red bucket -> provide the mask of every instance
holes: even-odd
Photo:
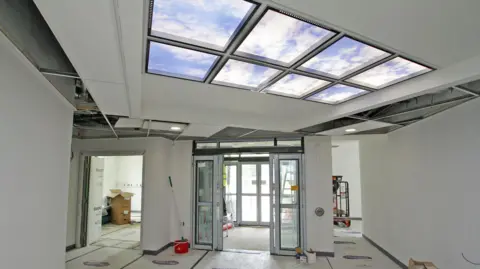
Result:
[[[174,243],[174,252],[177,254],[183,254],[188,253],[189,245],[188,241],[186,240],[176,240]]]

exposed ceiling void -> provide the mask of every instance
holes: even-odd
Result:
[[[35,4],[32,0],[0,0],[0,31],[4,33],[9,39],[25,56],[38,70],[48,69],[57,72],[75,74],[76,72],[73,66],[66,55]],[[63,76],[59,76],[43,73],[46,78],[70,103],[74,104],[75,78]]]
[[[463,84],[456,87],[457,90],[463,90],[470,94],[478,96],[480,95],[480,80],[476,80],[468,83]]]
[[[151,0],[150,5],[145,72],[148,73],[247,90],[320,103],[336,105],[432,71],[432,67],[414,61],[401,54],[370,44],[366,41],[348,35],[339,29],[335,29],[304,18],[298,14],[253,1],[235,0],[210,0],[208,5],[186,0]]]
[[[457,87],[452,87],[452,88],[433,93],[427,94],[374,109],[362,112],[351,117],[356,118],[362,118],[362,119],[379,121],[394,124],[401,126],[406,126],[445,110],[461,104],[477,97],[476,96],[457,89]],[[383,131],[393,131],[389,129],[383,129]]]
[[[182,133],[188,125],[175,123],[132,119],[114,115],[103,115],[100,111],[90,110],[77,110],[74,114],[73,133],[73,137],[83,139],[108,138],[134,138],[161,137],[172,140],[204,139],[206,137],[201,137],[183,136]],[[179,129],[173,128],[172,127],[183,126]],[[136,121],[139,124],[135,125]]]
[[[220,131],[209,137],[209,139],[223,140],[227,140],[232,139],[230,140],[241,139],[259,139],[276,137],[279,138],[296,138],[304,136],[304,135],[300,133],[288,132],[281,132],[264,130],[243,128],[233,127],[227,127]]]
[[[342,118],[322,123],[308,127],[301,129],[297,130],[297,132],[309,134],[315,134],[334,129],[341,128],[352,125],[360,123],[365,122],[365,120],[358,119],[345,117],[346,118]]]

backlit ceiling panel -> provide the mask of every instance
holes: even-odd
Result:
[[[240,0],[200,0],[196,1],[188,0],[154,0],[151,31],[151,35],[179,41],[196,45],[208,47],[213,49],[224,50],[234,36],[237,31],[243,24],[246,18],[256,5]]]
[[[146,70],[149,73],[214,84],[334,105],[344,102],[431,71],[431,68],[409,60],[402,56],[346,35],[329,27],[325,27],[292,14],[283,12],[251,1],[237,0],[152,0],[148,42],[148,56]]]
[[[335,34],[335,33],[317,26],[277,12],[269,10],[262,18],[249,34],[237,50],[236,54],[283,65],[289,66],[314,48],[319,46]]]

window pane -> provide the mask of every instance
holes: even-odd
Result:
[[[281,71],[267,67],[265,67],[260,65],[252,64],[235,60],[228,60],[228,61],[215,78],[213,83],[218,84],[222,84],[228,86],[240,86],[255,90],[267,82],[273,77],[277,75]]]
[[[306,99],[308,100],[320,102],[331,104],[337,104],[348,100],[361,95],[369,93],[367,91],[353,87],[341,84],[338,84],[333,86],[311,96]]]
[[[274,141],[272,140],[273,141],[269,141],[243,142],[221,142],[220,144],[220,148],[235,148],[254,147],[273,147],[274,145]]]
[[[268,164],[262,164],[261,167],[261,193],[264,194],[269,194],[270,192],[270,168],[269,170],[270,165]]]
[[[227,165],[226,168],[226,188],[225,190],[226,194],[236,194],[237,192],[237,165]]]
[[[231,213],[233,221],[237,221],[237,211],[236,213],[237,205],[237,199],[236,195],[226,195],[225,197],[225,201],[226,209],[227,213]]]
[[[270,222],[270,196],[261,196],[261,222]]]
[[[379,89],[396,83],[405,80],[425,73],[431,71],[431,69],[426,67],[407,60],[401,57],[397,57],[387,62],[366,71],[347,80],[350,82],[369,87]]]
[[[327,75],[336,78],[340,78],[346,75],[387,57],[391,55],[384,51],[357,41],[347,37],[344,37],[339,40],[302,65],[300,69],[309,72],[314,72],[323,75]]]
[[[256,194],[257,192],[257,175],[256,164],[243,164],[241,167],[241,173],[242,178],[241,180],[242,188],[241,190],[243,194]]]
[[[298,208],[280,208],[280,243],[281,241],[280,248],[283,249],[294,249],[299,246],[299,226]]]
[[[277,82],[271,86],[266,89],[265,92],[270,93],[282,95],[296,98],[300,98],[320,88],[329,84],[329,82],[327,81],[295,74],[288,74]]]
[[[213,217],[212,207],[210,206],[198,206],[197,229],[197,236],[196,240],[198,244],[212,244],[212,233],[213,225],[212,221]]]
[[[301,147],[302,145],[302,144],[301,140],[278,140],[277,142],[277,146],[286,147]]]
[[[280,177],[279,181],[280,185],[280,204],[298,204],[298,198],[297,200],[298,194],[298,160],[280,160]]]
[[[236,54],[262,60],[284,65],[290,65],[297,60],[330,38],[335,33],[311,24],[277,12],[269,10],[251,32],[236,51]]]
[[[243,23],[250,12],[254,8],[254,4],[241,0],[216,0],[202,1],[180,0],[155,0],[153,12],[151,34],[155,36],[176,40],[197,45],[209,47],[215,49],[224,50],[234,35]]]
[[[148,72],[151,73],[176,77],[181,78],[203,81],[206,77],[215,62],[218,58],[218,56],[213,55],[196,51],[173,46],[154,42],[150,42],[150,47],[148,63]]]
[[[213,161],[197,161],[197,188],[198,202],[212,202],[213,190]]]
[[[242,221],[247,222],[257,222],[257,196],[242,196]]]
[[[196,146],[197,149],[204,149],[215,148],[217,147],[217,143],[197,143]]]

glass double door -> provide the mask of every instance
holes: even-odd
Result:
[[[270,253],[281,255],[294,255],[296,247],[306,247],[303,239],[304,223],[304,198],[302,194],[304,190],[303,175],[303,160],[301,154],[271,154],[269,163],[242,163],[223,163],[222,156],[194,157],[194,188],[192,232],[194,236],[193,247],[198,249],[223,250],[223,227],[226,214],[231,214],[234,221],[242,225],[266,225],[270,227]]]
[[[240,172],[239,191],[238,197],[239,205],[237,220],[240,225],[256,225],[258,226],[263,225],[268,226],[270,222],[270,209],[271,205],[270,200],[270,178],[269,163],[239,163],[237,168]]]

